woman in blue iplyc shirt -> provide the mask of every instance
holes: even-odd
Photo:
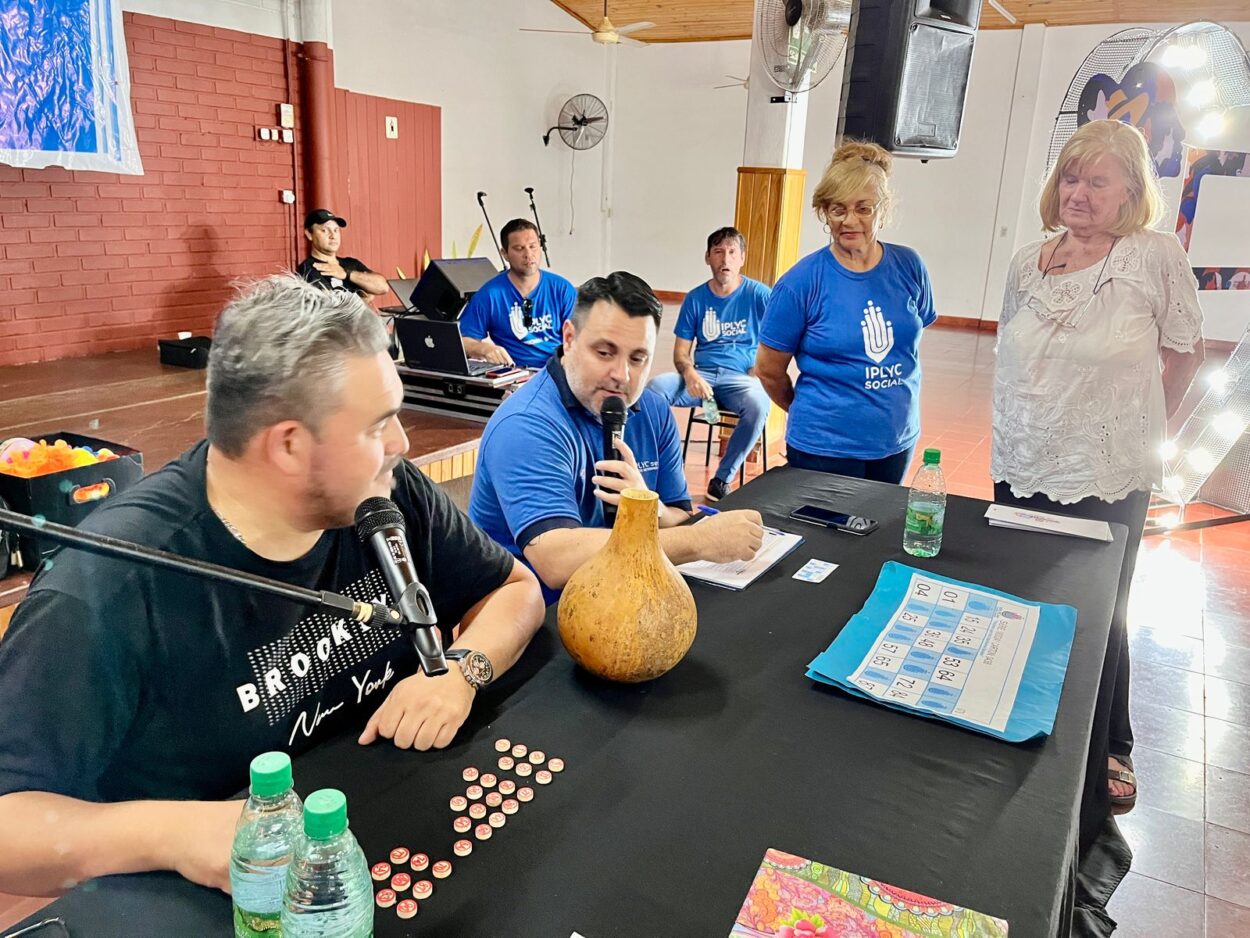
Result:
[[[937,318],[928,271],[913,249],[878,240],[878,231],[888,219],[892,200],[888,181],[893,158],[875,143],[846,142],[839,146],[814,193],[813,207],[831,235],[830,245],[803,258],[777,282],[764,318],[755,370],[772,400],[788,412],[787,459],[795,467],[893,483],[902,482],[919,433],[920,333]],[[787,372],[791,359],[797,360],[800,376],[793,384]]]

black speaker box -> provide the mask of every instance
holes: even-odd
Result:
[[[838,136],[871,140],[894,153],[923,159],[954,156],[957,152],[981,2],[977,0],[855,0],[850,21],[838,124]]]
[[[487,258],[433,259],[420,278],[410,297],[410,303],[420,313],[431,319],[449,321],[458,319],[464,307],[475,292],[499,272]]]

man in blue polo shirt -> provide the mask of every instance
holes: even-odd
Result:
[[[746,247],[744,236],[734,227],[723,227],[708,236],[705,260],[711,271],[711,279],[690,291],[683,301],[675,327],[674,363],[677,372],[657,376],[649,386],[674,406],[691,407],[711,397],[722,408],[738,415],[738,421],[714,476],[707,486],[707,501],[716,502],[728,492],[729,485],[760,437],[770,412],[770,399],[753,371],[760,328],[771,292],[769,286],[741,275]]]
[[[532,568],[542,581],[546,601],[554,601],[572,573],[605,544],[611,531],[605,527],[603,504],[618,505],[622,489],[639,486],[657,492],[661,503],[660,544],[674,564],[701,559],[722,562],[750,559],[759,548],[763,533],[758,511],[725,511],[693,525],[676,527],[689,518],[690,500],[683,472],[680,438],[669,405],[645,387],[663,306],[645,282],[630,273],[618,272],[582,284],[573,316],[563,325],[561,351],[547,362],[546,368],[500,405],[484,431],[469,509],[470,517],[499,543]],[[603,460],[602,404],[608,396],[621,397],[630,409],[618,460]]]
[[[514,364],[524,367],[542,367],[560,346],[562,326],[572,312],[577,296],[576,288],[566,279],[552,272],[540,270],[541,247],[536,225],[524,219],[512,219],[500,232],[501,254],[508,267],[484,284],[471,298],[460,319],[460,328],[467,356],[503,364]]]

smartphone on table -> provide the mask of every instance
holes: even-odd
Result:
[[[858,535],[866,535],[878,528],[878,523],[872,519],[818,506],[804,505],[791,512],[789,517],[795,520]]]

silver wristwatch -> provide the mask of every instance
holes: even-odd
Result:
[[[480,690],[489,684],[493,679],[493,667],[489,659],[484,653],[477,651],[469,651],[458,661],[461,672],[468,683],[476,690]]]

